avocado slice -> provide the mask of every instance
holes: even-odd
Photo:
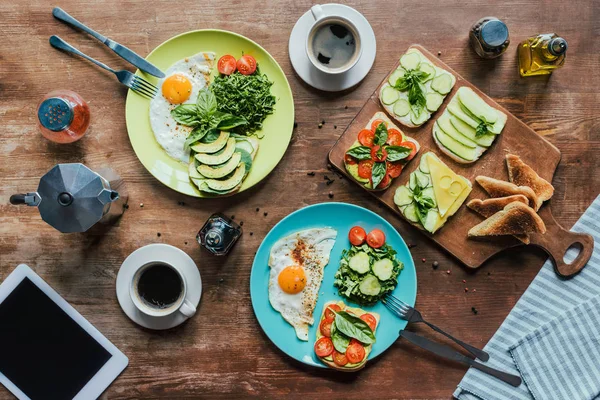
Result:
[[[210,165],[218,165],[222,164],[226,162],[231,158],[235,151],[236,146],[236,142],[235,138],[230,137],[227,141],[227,143],[225,147],[215,153],[211,154],[199,153],[195,155],[196,160],[203,164]]]
[[[188,173],[190,178],[193,179],[203,179],[203,176],[198,172],[196,168],[196,164],[195,160],[192,159],[190,163],[189,162]]]
[[[209,188],[218,191],[227,191],[232,189],[236,187],[243,179],[245,175],[245,164],[243,163],[238,166],[233,174],[228,178],[223,180],[211,179],[206,180],[205,182]]]
[[[240,152],[235,152],[231,158],[225,163],[221,165],[214,167],[207,165],[201,165],[196,169],[202,176],[213,179],[218,178],[222,178],[231,173],[236,169],[241,161],[242,155]]]
[[[191,146],[191,150],[195,151],[197,153],[214,153],[222,149],[226,145],[228,140],[230,136],[229,132],[221,131],[217,139],[209,143],[204,143],[200,142],[193,146]]]

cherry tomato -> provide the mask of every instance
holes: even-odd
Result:
[[[335,304],[332,304],[327,307],[324,313],[325,315],[325,320],[329,322],[332,322],[335,318],[335,312],[337,312],[341,311],[341,307]]]
[[[371,314],[367,313],[360,316],[360,319],[364,321],[368,324],[372,331],[376,331],[375,330],[377,324],[377,321],[375,317]]]
[[[358,139],[361,144],[361,145],[371,147],[373,146],[374,138],[374,132],[371,131],[366,129],[364,129],[359,132]]]
[[[388,129],[388,138],[386,142],[387,144],[395,146],[400,144],[403,140],[403,136],[401,132],[399,130],[395,129],[391,128],[393,129]]]
[[[347,154],[346,153],[344,160],[345,164],[349,165],[353,165],[358,164],[358,160],[353,157]]]
[[[224,75],[230,75],[235,72],[236,68],[236,60],[233,56],[229,55],[223,55],[218,61],[218,72]]]
[[[374,161],[378,162],[382,162],[386,160],[388,154],[385,148],[383,148],[377,145],[372,147],[371,152],[371,157]]]
[[[399,144],[399,145],[404,147],[408,147],[412,149],[412,150],[408,157],[404,159],[405,163],[413,159],[416,154],[417,150],[417,149],[416,145],[412,142],[408,141],[405,141]]]
[[[375,248],[379,248],[383,246],[385,242],[385,235],[381,230],[377,229],[373,229],[372,231],[368,233],[367,238],[367,242],[370,247]]]
[[[383,189],[389,186],[391,179],[390,175],[386,172],[383,178],[379,184],[378,183],[377,189]]]
[[[346,355],[347,354],[337,352],[336,350],[333,351],[333,355],[332,357],[335,364],[339,366],[345,366],[347,363],[348,365],[348,359]]]
[[[388,123],[381,119],[376,119],[376,120],[372,122],[371,127],[372,132],[374,133],[377,127],[382,123],[387,127]]]
[[[372,173],[372,169],[374,162],[371,160],[361,160],[358,164],[358,176],[364,179],[368,179],[371,178]]]
[[[363,244],[365,242],[366,238],[366,232],[362,227],[358,226],[353,226],[349,232],[349,240],[351,244],[355,246],[359,246]]]
[[[331,355],[334,350],[334,347],[332,342],[330,338],[326,337],[322,337],[316,341],[314,347],[316,355],[320,357],[326,357],[330,355]]]
[[[349,362],[354,364],[362,361],[365,357],[366,353],[364,347],[360,342],[355,339],[352,339],[346,351],[346,356]]]
[[[322,335],[326,337],[331,337],[331,332],[332,322],[325,319],[320,323],[320,327],[319,328]]]
[[[256,71],[257,65],[255,58],[249,55],[243,55],[237,62],[237,69],[241,74],[246,75],[250,75],[254,73]]]
[[[404,165],[399,162],[387,162],[387,172],[391,178],[397,178],[401,173]]]

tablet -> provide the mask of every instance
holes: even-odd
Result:
[[[0,286],[0,382],[19,399],[96,399],[128,365],[128,359],[107,339],[32,270],[27,265],[21,264],[12,272]]]

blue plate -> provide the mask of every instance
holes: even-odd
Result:
[[[351,247],[347,236],[350,228],[356,225],[362,226],[367,232],[375,228],[381,229],[386,234],[386,240],[397,252],[397,259],[403,263],[404,267],[398,279],[398,285],[393,294],[414,307],[416,297],[417,285],[415,265],[406,244],[394,227],[377,214],[359,206],[343,203],[323,203],[306,207],[294,212],[283,219],[268,233],[258,250],[253,263],[250,280],[250,290],[253,309],[261,327],[265,333],[276,346],[289,356],[303,363],[318,367],[325,367],[314,354],[313,347],[324,302],[342,300],[347,304],[353,304],[337,294],[337,288],[333,287],[334,276],[339,266],[342,250]],[[317,227],[329,227],[337,230],[338,235],[330,256],[330,263],[325,267],[323,280],[319,293],[318,301],[314,312],[315,324],[309,328],[309,341],[305,342],[298,339],[293,329],[270,304],[268,296],[269,268],[268,261],[271,248],[277,240],[300,230]],[[400,330],[404,329],[407,322],[396,317],[379,303],[373,306],[361,308],[379,313],[382,318],[376,332],[376,341],[368,359],[373,359],[385,351],[397,340]]]

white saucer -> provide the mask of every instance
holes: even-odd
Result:
[[[326,14],[334,14],[342,16],[352,21],[355,25],[361,37],[362,45],[362,54],[356,65],[346,72],[338,75],[327,74],[314,67],[306,53],[306,40],[309,30],[313,24],[314,19],[309,9],[297,22],[290,35],[289,46],[289,55],[293,67],[302,80],[316,89],[333,92],[340,91],[353,87],[365,78],[374,63],[376,52],[376,39],[373,29],[365,17],[355,9],[341,4],[326,4],[321,6]]]
[[[154,317],[144,314],[137,309],[132,301],[129,293],[131,281],[138,268],[151,261],[162,261],[180,268],[185,277],[187,285],[187,293],[186,298],[197,308],[201,297],[202,289],[201,276],[195,263],[185,252],[175,247],[164,244],[151,244],[138,249],[129,255],[123,263],[117,275],[116,290],[119,303],[126,315],[136,323],[146,328],[157,330],[169,329],[179,325],[188,319],[181,312],[177,311],[170,315],[162,317]]]

